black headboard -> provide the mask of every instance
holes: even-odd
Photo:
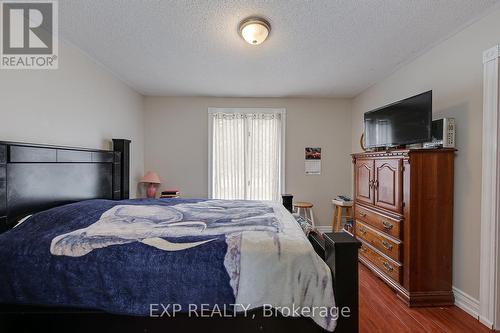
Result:
[[[114,139],[114,151],[57,146],[9,142],[0,142],[0,232],[10,229],[23,217],[43,210],[68,203],[97,198],[118,200],[128,198],[129,156],[129,140],[121,139]]]

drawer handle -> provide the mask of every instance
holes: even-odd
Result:
[[[382,223],[385,229],[390,230],[393,228],[393,224],[385,220],[383,220]]]
[[[394,270],[392,266],[387,262],[385,262],[384,260],[383,265],[386,269],[387,271],[392,272]]]
[[[366,229],[363,227],[361,227],[358,229],[360,233],[365,234],[366,234]]]
[[[362,217],[366,217],[367,214],[363,211],[359,211],[359,213],[358,214]]]
[[[382,242],[381,240],[382,245],[388,250],[392,250],[393,246],[394,245],[389,244],[387,241],[383,240]]]

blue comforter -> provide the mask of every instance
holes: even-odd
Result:
[[[274,306],[289,306],[324,307],[329,310],[335,306],[330,272],[326,265],[315,253],[299,226],[281,204],[251,201],[200,200],[195,199],[139,200],[122,201],[90,200],[54,208],[34,215],[13,229],[0,235],[0,304],[26,304],[97,309],[112,313],[143,316],[151,315],[151,304],[177,304],[185,313],[191,305],[205,305],[209,308],[245,304],[252,308],[270,304]],[[324,316],[311,316],[319,325],[331,331],[335,326],[335,318],[328,314]]]
[[[227,246],[223,234],[210,236],[210,242],[182,251],[167,251],[136,241],[101,248],[80,256],[54,255],[50,252],[52,240],[58,236],[90,226],[98,221],[105,212],[118,205],[141,205],[170,206],[181,203],[194,203],[202,200],[171,199],[173,200],[131,200],[119,202],[104,200],[94,200],[81,202],[52,209],[36,214],[16,228],[0,236],[0,272],[2,279],[0,286],[0,302],[5,303],[20,303],[78,307],[100,309],[113,313],[139,315],[149,315],[149,304],[180,304],[184,306],[188,304],[234,304],[234,296],[229,281],[229,276],[223,264]],[[187,236],[175,240],[187,242],[207,237]],[[73,246],[84,240],[79,238]]]

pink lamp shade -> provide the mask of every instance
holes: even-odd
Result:
[[[156,196],[156,184],[160,184],[162,182],[161,181],[157,173],[150,171],[149,171],[141,178],[140,182],[143,183],[149,183],[146,193],[147,194],[147,198],[155,198]]]
[[[155,172],[149,171],[141,178],[141,182],[143,183],[147,183],[160,184],[161,182],[161,181],[157,173]]]

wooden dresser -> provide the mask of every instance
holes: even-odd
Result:
[[[359,260],[369,268],[395,290],[400,298],[409,306],[433,306],[452,305],[454,301],[452,287],[453,194],[454,149],[416,149],[353,154],[354,176],[354,234],[362,243]]]

